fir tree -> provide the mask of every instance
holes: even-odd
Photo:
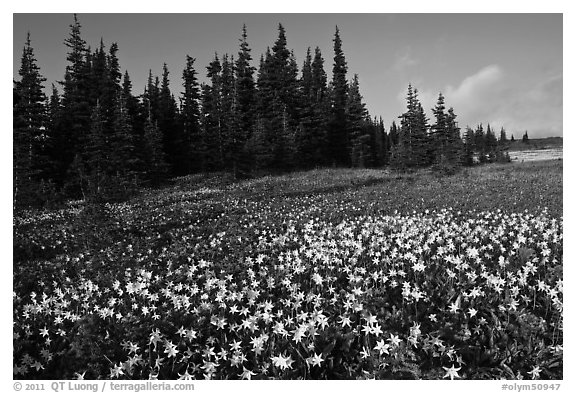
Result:
[[[19,82],[14,82],[13,123],[13,166],[13,198],[15,205],[33,203],[38,189],[38,185],[41,179],[46,176],[45,169],[48,163],[47,158],[46,111],[45,104],[46,98],[43,92],[43,84],[46,80],[40,73],[28,33],[22,56],[19,74],[21,78]]]
[[[204,150],[203,154],[204,169],[208,171],[222,170],[224,166],[223,143],[221,109],[221,73],[222,67],[217,54],[207,68],[207,76],[210,80],[210,84],[204,84],[202,87],[202,128],[204,133],[203,140],[203,144]]]
[[[74,14],[74,23],[70,26],[71,30],[70,35],[64,42],[69,51],[67,57],[68,64],[65,71],[65,77],[63,82],[62,105],[62,114],[57,130],[54,130],[55,144],[59,148],[55,149],[56,156],[54,158],[58,166],[58,174],[56,180],[58,184],[63,184],[73,160],[80,152],[88,134],[91,114],[88,89],[89,79],[86,73],[86,57],[87,50],[85,41],[81,37],[81,26]],[[69,186],[68,191],[74,196],[78,196],[80,191],[77,187]]]
[[[150,111],[149,111],[144,127],[144,133],[143,137],[144,141],[143,145],[144,151],[144,155],[145,177],[150,184],[154,186],[158,185],[165,181],[165,179],[168,173],[168,168],[162,146],[162,136],[155,122],[153,122]]]
[[[462,164],[463,148],[464,148],[460,132],[460,129],[456,120],[456,115],[453,108],[449,107],[446,119],[447,131],[447,142],[445,151],[446,157],[446,161],[449,167],[450,171],[453,171]]]
[[[185,169],[185,173],[193,173],[201,171],[202,167],[201,157],[202,145],[201,147],[200,112],[199,104],[200,96],[200,88],[196,76],[196,72],[194,68],[195,59],[187,55],[186,58],[186,67],[183,72],[183,82],[184,90],[182,94],[182,101],[181,116],[183,124],[183,137],[184,141],[183,150]]]
[[[240,41],[240,48],[235,66],[236,98],[236,114],[238,121],[236,138],[238,146],[234,148],[234,176],[237,178],[247,177],[250,171],[250,165],[251,159],[245,146],[251,135],[254,124],[256,105],[256,89],[254,77],[255,68],[251,64],[252,59],[247,39],[246,25],[243,25],[242,34]]]
[[[402,169],[427,166],[431,163],[432,151],[430,139],[428,135],[428,128],[427,119],[421,104],[418,99],[418,91],[409,84],[407,96],[407,111],[401,115],[401,124],[398,139],[398,143],[393,147],[391,157],[391,164],[398,169]]]
[[[330,148],[329,155],[329,159],[334,165],[350,166],[350,156],[348,127],[346,121],[346,107],[348,91],[347,78],[346,80],[347,66],[344,54],[342,50],[342,40],[341,40],[338,27],[336,27],[335,35],[333,40],[334,44],[334,59],[332,85],[331,109],[331,118],[329,128],[329,144]]]
[[[423,108],[417,97],[417,88],[414,92],[417,105],[415,114],[414,115],[414,120],[411,137],[413,160],[415,166],[422,167],[432,164],[433,152],[432,144],[428,135],[428,121]]]
[[[527,131],[526,130],[522,138],[522,142],[525,143],[529,143],[529,139]]]
[[[166,63],[164,63],[161,84],[158,96],[158,111],[157,120],[159,129],[163,136],[163,143],[164,149],[170,169],[171,174],[176,175],[181,175],[185,173],[185,169],[183,166],[183,154],[182,147],[184,143],[182,131],[177,122],[177,104],[170,90],[169,72]]]
[[[348,126],[348,131],[350,136],[351,152],[351,165],[357,167],[364,167],[369,164],[370,142],[370,126],[368,114],[365,105],[362,101],[362,97],[359,90],[359,84],[358,75],[355,74],[352,81],[349,86],[348,99],[346,107],[346,122]]]
[[[462,159],[462,164],[466,166],[472,166],[474,163],[475,138],[474,129],[467,127],[464,135],[464,139]]]
[[[136,154],[133,141],[132,128],[127,110],[126,109],[124,97],[120,94],[118,94],[114,116],[113,132],[108,141],[109,145],[108,165],[111,184],[109,197],[113,200],[122,200],[132,194],[135,190],[141,170]]]
[[[225,54],[222,60],[221,84],[220,93],[220,113],[221,123],[220,140],[223,164],[226,169],[233,169],[236,164],[234,150],[239,148],[236,113],[235,89],[234,68],[234,59]]]
[[[496,161],[498,142],[495,134],[492,130],[492,129],[489,123],[487,126],[485,137],[485,142],[486,152],[488,155],[488,159],[491,163],[492,162]]]
[[[399,132],[398,126],[397,126],[395,121],[393,121],[391,127],[390,125],[390,130],[389,135],[391,147],[398,144]]]
[[[107,140],[105,132],[105,122],[100,103],[98,101],[92,113],[91,120],[91,127],[87,142],[84,147],[82,163],[86,166],[80,173],[86,175],[80,177],[79,181],[81,186],[83,195],[89,199],[96,202],[101,201],[105,196],[105,187],[107,186],[110,161]]]
[[[486,138],[482,124],[479,124],[476,129],[474,135],[474,148],[478,155],[480,164],[487,162],[488,158],[487,156],[488,152],[486,145]]]
[[[508,140],[506,132],[504,128],[505,127],[501,127],[500,134],[499,142],[502,144],[504,144],[509,141]]]
[[[445,105],[444,96],[440,92],[436,105],[432,110],[435,117],[435,123],[431,127],[431,141],[433,146],[434,160],[435,163],[440,163],[446,159],[448,140],[448,133],[447,120],[445,110]]]

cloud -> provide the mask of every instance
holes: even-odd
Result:
[[[450,97],[456,102],[468,104],[474,104],[492,94],[499,86],[504,76],[502,69],[497,65],[489,65],[472,75],[467,77],[456,87],[448,86],[446,89],[445,95]]]
[[[533,137],[556,136],[562,135],[562,88],[563,78],[561,74],[538,79],[525,79],[509,74],[497,64],[492,64],[484,67],[463,79],[456,85],[446,85],[442,91],[446,99],[446,107],[453,107],[458,117],[460,126],[464,129],[467,125],[474,127],[480,123],[489,123],[498,129],[503,126],[509,134],[513,133],[518,136],[526,130]],[[420,98],[426,109],[434,107],[439,92],[427,90],[419,93]]]

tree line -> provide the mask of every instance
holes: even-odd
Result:
[[[308,49],[300,71],[293,51],[288,48],[285,29],[280,23],[276,42],[260,56],[258,69],[254,66],[245,26],[243,26],[237,54],[216,54],[206,68],[207,83],[199,83],[194,58],[187,54],[180,79],[183,89],[178,97],[171,91],[171,74],[164,63],[161,78],[150,72],[142,94],[135,96],[128,71],[121,72],[118,59],[118,44],[112,43],[107,49],[102,39],[94,51],[82,37],[80,24],[75,14],[65,45],[68,49],[64,80],[52,85],[50,97],[44,94],[45,78],[41,75],[28,34],[23,51],[18,81],[13,82],[13,190],[15,206],[43,205],[65,197],[99,201],[123,200],[143,185],[157,186],[169,178],[196,173],[228,171],[238,179],[273,173],[329,166],[350,167],[390,167],[402,170],[431,166],[444,169],[473,164],[476,156],[480,162],[506,161],[506,135],[502,128],[499,141],[488,124],[486,132],[480,124],[475,131],[467,128],[462,139],[454,110],[446,107],[441,93],[433,112],[435,122],[430,124],[419,101],[417,89],[409,85],[406,112],[386,130],[382,119],[371,118],[362,97],[357,73],[348,79],[348,68],[338,27],[334,33],[332,74],[329,78],[320,48]]]

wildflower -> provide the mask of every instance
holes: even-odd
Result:
[[[461,369],[461,367],[455,368],[453,364],[450,368],[444,367],[443,368],[446,372],[446,373],[443,377],[443,378],[450,377],[451,381],[452,379],[453,381],[454,377],[459,378],[461,378],[460,377],[457,372]]]
[[[449,309],[450,307],[450,312],[455,313],[456,313],[459,308],[458,304],[456,303],[458,302],[454,302],[450,304]]]
[[[176,349],[177,347],[177,345],[170,343],[172,342],[167,341],[166,344],[167,346],[163,352],[168,354],[168,358],[172,357],[176,357],[176,355],[180,352]]]
[[[86,373],[86,371],[85,371],[81,374],[77,372],[74,373],[74,374],[76,378],[76,380],[84,380],[85,375]]]
[[[374,350],[380,351],[379,352],[381,356],[384,353],[389,354],[388,348],[389,350],[390,345],[385,343],[384,339],[378,341],[376,347],[375,345]]]
[[[540,377],[540,372],[543,370],[538,366],[534,366],[532,370],[527,373],[532,375],[532,379],[536,379]]]
[[[350,327],[351,319],[345,316],[340,316],[340,320],[339,322],[342,326],[342,327],[346,326]]]
[[[271,357],[272,363],[273,361],[274,366],[279,367],[281,370],[290,369],[292,368],[292,363],[295,361],[291,358],[291,354],[287,357],[284,357],[281,355],[275,357]]]
[[[399,337],[392,334],[390,334],[390,338],[387,340],[394,346],[399,346],[402,340],[400,339],[399,338]]]
[[[243,372],[237,375],[240,377],[242,378],[240,379],[251,380],[251,376],[253,376],[257,374],[247,369],[243,366]]]
[[[324,360],[321,355],[315,354],[315,352],[313,356],[306,359],[307,363],[311,365],[312,366],[320,366],[321,364]]]
[[[114,365],[114,367],[110,369],[110,378],[117,378],[121,375],[124,375],[124,372],[121,366],[117,365]]]

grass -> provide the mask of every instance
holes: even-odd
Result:
[[[14,217],[14,374],[20,378],[69,379],[88,370],[87,378],[176,378],[184,376],[223,378],[251,377],[228,358],[244,353],[248,359],[240,364],[257,378],[443,378],[445,368],[459,366],[461,378],[561,378],[562,304],[562,160],[469,167],[452,177],[440,177],[429,171],[401,174],[383,170],[324,169],[237,182],[222,174],[188,176],[161,190],[147,190],[129,202],[90,208],[78,202],[58,211],[26,212]],[[290,315],[295,311],[283,301],[302,292],[306,297],[301,309],[315,316],[307,322],[318,328],[319,335],[294,344]],[[275,321],[285,323],[288,333],[260,319],[268,301],[280,314]],[[243,348],[223,357],[209,354],[211,346],[226,350],[233,337]],[[359,329],[374,327],[381,323],[390,346]],[[257,322],[256,332],[227,330],[226,324]],[[486,284],[486,296],[482,301],[460,296]],[[491,324],[476,324],[477,319],[464,315],[464,306],[474,310]],[[506,278],[506,293],[492,292],[495,278]],[[236,305],[249,311],[245,321],[227,310]],[[384,273],[397,285],[390,286],[370,280]],[[426,295],[420,300],[400,290],[407,286]],[[365,310],[352,312],[341,305],[346,300]],[[336,322],[343,316],[352,318],[350,329]],[[199,334],[195,340],[182,336],[180,328]],[[432,337],[441,338],[447,345],[432,344]],[[280,283],[287,277],[298,290]],[[459,274],[454,273],[446,261],[456,264]],[[429,318],[432,312],[438,315],[438,323]],[[460,304],[462,312],[448,311]],[[155,367],[155,357],[166,363]],[[405,278],[392,279],[401,270]],[[468,364],[456,363],[456,354]],[[312,358],[325,366],[311,365]],[[503,325],[497,333],[490,326]]]

